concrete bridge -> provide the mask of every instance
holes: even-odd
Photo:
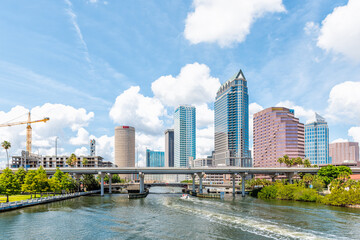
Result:
[[[111,193],[111,174],[138,174],[140,181],[140,193],[144,193],[144,178],[145,174],[184,174],[192,176],[192,190],[195,191],[195,177],[199,176],[199,193],[202,193],[203,181],[204,174],[230,174],[232,177],[233,194],[235,194],[235,187],[236,189],[235,180],[236,176],[240,176],[242,179],[242,195],[245,196],[245,178],[247,175],[258,174],[262,174],[270,176],[274,180],[277,175],[286,175],[290,182],[292,182],[292,177],[299,173],[305,173],[316,174],[320,168],[302,168],[298,167],[286,168],[254,168],[232,167],[219,167],[213,168],[209,167],[193,168],[181,168],[149,167],[143,167],[139,168],[135,167],[121,168],[79,168],[75,167],[73,168],[67,167],[65,168],[59,168],[62,172],[74,174],[77,178],[82,174],[99,174],[101,179],[101,195],[104,195],[104,178],[105,174],[109,174],[109,193]],[[54,174],[57,168],[45,168],[46,174]],[[360,168],[350,168],[354,174],[360,174]],[[18,169],[13,169],[11,170],[15,171]],[[27,169],[30,170],[37,170],[35,169]],[[1,169],[0,173],[2,173]]]

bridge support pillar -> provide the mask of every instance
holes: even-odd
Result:
[[[294,175],[294,173],[286,173],[289,183],[289,184],[293,184],[293,179],[292,179]]]
[[[269,175],[271,179],[272,183],[273,182],[277,181],[275,179],[277,175]]]
[[[101,191],[101,196],[104,196],[104,179],[105,173],[99,172],[100,177]]]
[[[196,189],[195,182],[196,174],[192,174],[192,191],[194,195],[196,193]]]
[[[202,194],[203,192],[202,185],[202,181],[205,174],[204,172],[200,173],[197,173],[199,177],[199,193]]]
[[[232,176],[233,192],[232,195],[233,193],[233,197],[235,197],[236,191],[236,181],[235,183],[236,178],[236,174],[232,174],[231,176]]]
[[[144,193],[144,173],[139,172],[141,173],[139,173],[140,183],[140,187],[139,191],[140,193]]]
[[[109,194],[113,193],[112,192],[112,174],[108,173],[109,181]]]
[[[242,182],[242,197],[245,197],[245,185],[246,177],[247,173],[244,173],[240,174]]]

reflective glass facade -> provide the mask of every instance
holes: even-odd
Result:
[[[305,152],[306,158],[308,158],[312,164],[317,164],[315,165],[324,164],[330,164],[331,162],[329,159],[329,129],[327,123],[324,118],[317,114],[316,114],[316,121],[305,125]]]
[[[249,132],[248,93],[247,82],[241,70],[237,74],[222,85],[219,89],[216,96],[214,108],[215,116],[215,145],[214,166],[239,166],[248,167],[252,166],[251,155],[249,149]]]
[[[146,166],[149,167],[164,167],[165,165],[164,156],[164,152],[160,151],[154,151],[147,149],[146,152]]]
[[[174,167],[188,167],[189,159],[191,157],[196,160],[196,109],[192,106],[183,105],[178,107],[175,111],[174,116]]]

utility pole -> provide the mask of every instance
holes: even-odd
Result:
[[[57,159],[57,141],[58,137],[56,135],[55,142],[55,156]]]

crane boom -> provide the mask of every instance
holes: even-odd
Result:
[[[26,152],[27,150],[30,154],[31,153],[32,137],[32,132],[31,123],[45,122],[43,123],[45,123],[50,120],[48,117],[44,118],[40,120],[37,120],[31,121],[31,116],[29,111],[28,115],[28,119],[27,121],[23,121],[11,123],[0,124],[0,127],[8,127],[18,125],[27,124],[27,131],[26,148]]]

